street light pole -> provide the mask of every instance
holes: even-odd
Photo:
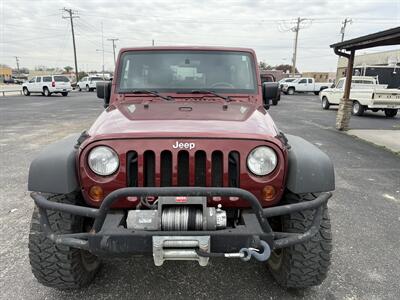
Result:
[[[104,37],[103,26],[103,22],[101,22],[101,26],[102,38],[102,74],[103,80],[105,79],[105,75],[104,72],[105,74],[104,65]]]

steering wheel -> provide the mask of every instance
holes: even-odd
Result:
[[[215,88],[219,86],[222,87],[234,88],[234,87],[231,83],[225,82],[215,82],[217,83],[213,83],[211,86],[211,88]]]

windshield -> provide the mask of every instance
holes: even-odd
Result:
[[[182,92],[196,90],[210,90],[224,93],[256,93],[256,79],[253,60],[250,53],[226,51],[132,51],[123,53],[118,86],[120,92],[132,90],[148,90],[164,92]]]
[[[59,82],[69,82],[69,79],[65,76],[54,76],[54,81]]]

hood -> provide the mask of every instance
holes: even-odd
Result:
[[[154,138],[177,137],[212,138],[267,139],[275,136],[279,133],[269,114],[262,107],[258,108],[254,103],[234,102],[226,103],[211,101],[160,102],[159,101],[142,103],[128,102],[118,103],[107,108],[99,117],[88,132],[91,140],[131,138]]]
[[[335,88],[325,88],[327,89],[323,89],[322,92],[330,92],[335,90]]]

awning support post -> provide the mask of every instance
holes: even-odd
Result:
[[[353,71],[353,66],[354,62],[355,50],[351,50],[350,55],[346,53],[340,52],[335,49],[335,53],[340,54],[338,55],[345,56],[348,60],[348,64],[346,73],[346,77],[344,93],[343,97],[341,99],[338,110],[336,120],[336,128],[341,131],[347,130],[349,126],[349,123],[351,115],[352,105],[352,101],[348,98],[350,98],[350,93]]]

